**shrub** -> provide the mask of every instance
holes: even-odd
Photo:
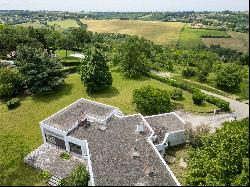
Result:
[[[70,154],[66,152],[62,152],[60,155],[60,157],[66,160],[68,160],[72,157],[71,156]]]
[[[0,99],[8,99],[12,96],[15,96],[21,93],[24,89],[25,84],[24,83],[24,77],[20,74],[16,68],[0,68],[0,89]]]
[[[205,124],[200,124],[198,127],[197,125],[194,129],[190,123],[187,123],[186,126],[186,137],[187,137],[186,139],[187,143],[191,145],[191,146],[195,148],[201,146],[202,142],[201,143],[201,138],[205,135],[206,135],[211,131],[211,127],[209,125]]]
[[[174,90],[170,92],[171,96],[171,99],[177,100],[181,100],[182,98],[182,90],[178,89],[174,89]]]
[[[70,174],[70,176],[64,179],[63,179],[59,182],[61,186],[87,186],[88,184],[89,179],[90,181],[90,176],[85,166],[84,165],[81,165],[77,166],[75,170]]]
[[[67,186],[67,180],[68,179],[64,178],[60,180],[59,179],[58,186]]]
[[[12,109],[17,107],[20,106],[21,103],[20,102],[19,98],[14,98],[10,100],[6,103],[6,104],[8,108],[8,109]]]
[[[182,71],[182,75],[187,78],[194,77],[196,75],[196,71],[195,68],[191,68],[189,67],[187,68]]]
[[[42,179],[43,177],[45,180],[49,180],[52,176],[49,171],[45,170],[41,172]]]
[[[140,89],[135,89],[133,92],[133,104],[136,104],[138,110],[143,113],[148,114],[157,114],[166,112],[170,112],[172,107],[169,94],[167,91],[156,88],[154,88],[150,86],[147,86]]]
[[[194,93],[193,91],[192,98],[193,100],[196,105],[201,105],[204,99],[204,95],[200,92],[202,91],[195,91]]]
[[[0,99],[8,99],[13,95],[14,89],[13,85],[10,83],[6,84],[0,84]]]

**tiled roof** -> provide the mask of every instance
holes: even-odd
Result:
[[[169,171],[164,164],[152,143],[149,142],[148,138],[152,132],[150,130],[143,119],[142,115],[135,115],[131,116],[113,116],[106,125],[107,128],[99,128],[103,125],[97,122],[93,122],[86,127],[78,127],[68,135],[81,140],[87,140],[90,153],[91,164],[95,182],[95,185],[118,185],[116,186],[125,185],[151,185],[170,186],[177,185]],[[143,124],[144,128],[144,132],[139,134],[136,130],[138,124]]]
[[[165,134],[168,133],[185,129],[185,124],[173,113],[165,113],[167,114],[163,114],[151,116],[144,117],[147,122],[152,128],[157,136],[157,138],[154,143],[159,144],[157,143],[161,143],[164,139]]]
[[[113,111],[117,109],[117,108],[99,103],[92,101],[84,99],[81,99],[76,102],[70,105],[61,111],[43,121],[44,124],[51,126],[64,131],[67,131],[76,125],[87,117],[94,117],[100,119],[105,119],[105,117],[109,116]]]

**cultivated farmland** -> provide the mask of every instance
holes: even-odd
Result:
[[[229,31],[228,34],[231,35],[231,38],[203,38],[202,40],[206,46],[207,44],[208,48],[210,45],[219,45],[222,47],[226,48],[230,48],[244,53],[247,53],[249,49],[248,50],[249,42],[249,35],[245,33],[241,33],[237,32]]]
[[[201,44],[203,43],[201,38],[199,38],[203,35],[221,36],[228,36],[228,35],[225,31],[211,30],[199,29],[195,29],[189,28],[190,24],[186,24],[182,29],[180,35],[178,43],[179,47],[188,49],[192,48],[196,48]],[[214,39],[217,40],[217,39],[218,38]]]
[[[154,42],[158,44],[167,45],[175,45],[178,40],[181,28],[182,28],[184,24],[179,22],[168,22],[150,21],[128,20],[121,20],[113,19],[111,20],[81,20],[82,22],[87,24],[88,26],[88,30],[95,32],[112,33],[117,33],[135,35],[141,36],[153,41]]]

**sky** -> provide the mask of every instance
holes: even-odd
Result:
[[[128,11],[134,12],[141,11],[205,11],[203,10],[212,11],[220,11],[224,10],[239,11],[244,11],[249,10],[249,0],[0,0],[0,10],[47,10],[70,11],[119,11],[123,12]]]

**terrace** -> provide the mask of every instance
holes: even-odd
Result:
[[[71,154],[71,158],[67,160],[60,157],[61,153],[65,152],[64,151],[63,149],[60,149],[50,144],[43,144],[40,146],[30,154],[25,157],[24,160],[27,163],[40,170],[50,171],[49,172],[49,173],[58,178],[64,178],[68,176],[74,169],[77,165],[82,164],[86,164],[85,160],[81,159],[73,154]]]

